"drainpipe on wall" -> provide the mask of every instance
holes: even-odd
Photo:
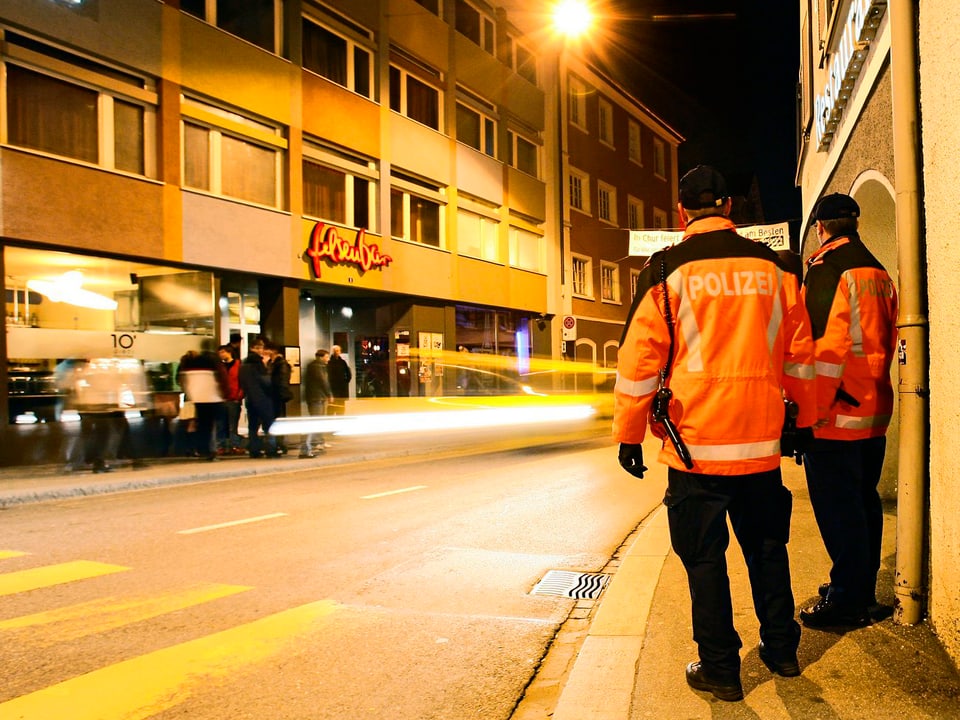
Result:
[[[922,619],[924,594],[924,572],[928,479],[928,433],[929,411],[928,366],[928,319],[926,313],[926,287],[920,182],[921,163],[916,4],[913,0],[889,0],[891,30],[891,64],[896,202],[896,220],[900,287],[899,342],[899,416],[900,438],[898,480],[897,547],[894,620],[900,625],[913,625]]]

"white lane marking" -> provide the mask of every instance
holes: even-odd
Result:
[[[417,486],[413,486],[406,488],[374,494],[363,496],[360,498],[366,500],[371,499],[375,499],[388,496],[410,492],[426,489],[428,486],[419,485]]]
[[[183,530],[177,531],[177,534],[182,534],[187,535],[246,524],[287,516],[287,513],[280,512],[271,514],[249,518]]]

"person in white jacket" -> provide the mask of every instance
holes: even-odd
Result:
[[[193,403],[195,410],[196,430],[194,434],[194,445],[191,453],[209,461],[217,460],[215,437],[216,424],[223,413],[223,405],[227,392],[225,375],[221,361],[210,351],[198,351],[190,350],[181,358],[178,374],[178,379],[187,401]]]

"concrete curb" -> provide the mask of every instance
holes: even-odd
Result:
[[[598,609],[556,705],[552,720],[620,720],[629,717],[639,660],[645,637],[647,621],[662,568],[671,548],[666,509],[661,506],[640,531],[624,557],[603,596]]]

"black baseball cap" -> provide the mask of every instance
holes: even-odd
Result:
[[[699,165],[682,176],[679,185],[679,197],[682,207],[692,210],[721,207],[728,196],[725,179],[717,170],[710,166],[704,165]]]
[[[814,220],[819,221],[853,218],[858,218],[860,214],[860,208],[856,201],[848,195],[840,193],[835,193],[825,196],[819,200],[814,209]]]

